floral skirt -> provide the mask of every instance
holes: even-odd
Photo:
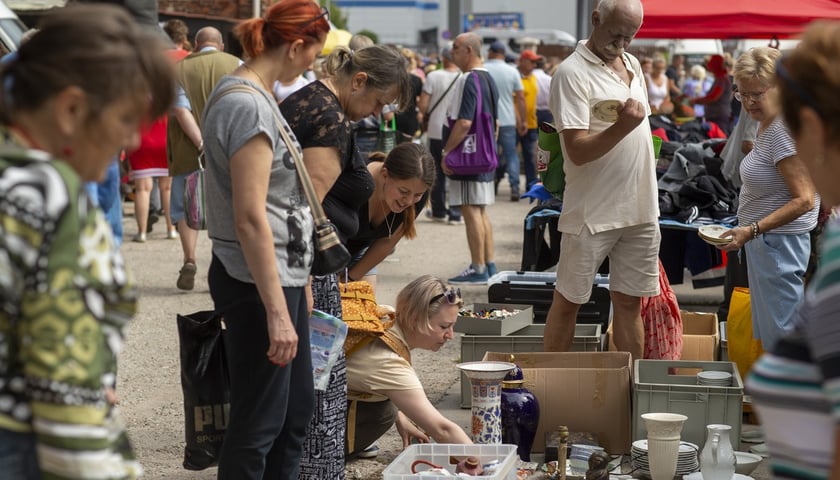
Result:
[[[307,436],[303,446],[303,454],[301,459],[299,480],[345,480],[345,451],[347,404],[347,386],[345,357],[343,353],[331,371],[329,384],[326,390],[315,392],[316,405],[314,414],[307,429]],[[342,316],[340,294],[336,274],[325,276],[314,276],[312,282],[312,289],[314,300],[314,308],[339,318]]]

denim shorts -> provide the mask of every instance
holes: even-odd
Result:
[[[0,428],[0,473],[1,478],[33,480],[41,479],[37,454],[35,434],[31,432],[17,432]]]
[[[181,220],[185,218],[184,197],[185,184],[186,178],[191,172],[172,177],[170,196],[170,218],[173,225],[177,224]]]

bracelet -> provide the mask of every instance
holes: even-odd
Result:
[[[756,239],[760,233],[759,229],[758,222],[754,222],[750,225],[752,232],[752,239]]]

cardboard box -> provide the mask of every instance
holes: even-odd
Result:
[[[567,425],[570,431],[591,432],[597,435],[599,443],[611,454],[629,454],[631,445],[631,379],[632,367],[630,354],[626,352],[541,352],[537,353],[517,353],[515,362],[522,368],[526,386],[536,397],[540,404],[540,420],[532,451],[545,452],[545,432],[556,429],[561,425]],[[487,352],[482,360],[507,361],[510,353]]]
[[[718,360],[720,337],[717,313],[695,312],[691,312],[680,310],[681,314],[683,326],[683,348],[681,360],[688,360],[711,361]]]
[[[502,351],[514,354],[521,352],[543,352],[543,347],[545,324],[532,324],[509,335],[503,336],[471,335],[460,335],[461,351],[461,362],[480,361],[487,351]],[[575,324],[575,335],[570,352],[601,351],[601,324],[595,324],[591,325]],[[465,408],[471,408],[471,388],[468,377],[462,371],[461,376],[461,394],[460,407]]]
[[[689,360],[712,361],[719,359],[719,350],[720,336],[718,322],[716,313],[692,312],[681,310],[681,315],[683,327],[683,348],[680,360]],[[610,323],[607,332],[608,351],[617,351],[613,338],[613,324]]]
[[[519,313],[507,317],[491,318],[479,318],[459,315],[454,327],[454,331],[473,335],[508,335],[533,323],[533,307],[529,305],[515,304],[489,303],[474,303],[476,304],[466,305],[462,308],[474,311],[496,309],[519,310]]]

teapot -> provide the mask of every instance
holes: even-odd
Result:
[[[731,426],[720,424],[711,424],[707,426],[707,438],[700,457],[700,468],[702,476],[704,480],[730,480],[734,477],[736,466],[736,458],[731,444],[730,437]]]

